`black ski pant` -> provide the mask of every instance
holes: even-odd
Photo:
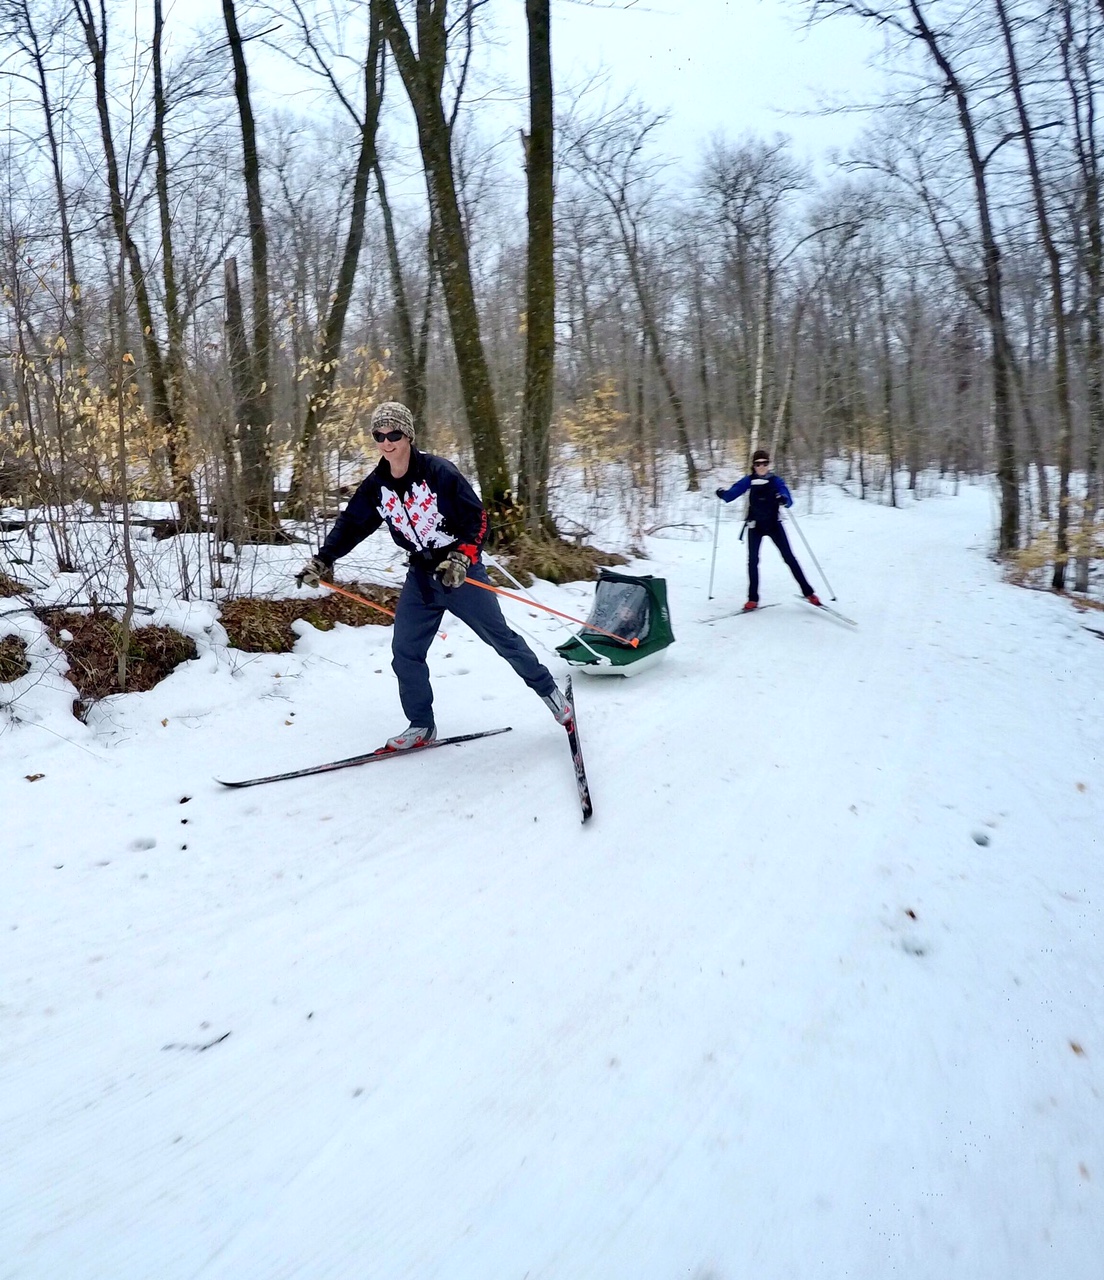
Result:
[[[423,727],[434,726],[433,696],[426,657],[446,609],[464,622],[510,664],[526,684],[542,697],[550,695],[556,687],[552,674],[542,665],[524,640],[506,624],[496,595],[468,583],[452,590],[444,587],[434,573],[411,567],[397,602],[392,644],[392,667],[398,679],[401,705],[411,725]],[[468,576],[489,584],[487,573],[480,563],[468,569]]]
[[[791,548],[785,530],[780,521],[774,521],[770,524],[760,527],[756,525],[748,525],[748,570],[749,582],[748,597],[750,601],[757,602],[759,598],[759,563],[760,545],[764,538],[771,538],[777,547],[785,563],[792,573],[803,596],[813,595],[813,589],[807,580]]]

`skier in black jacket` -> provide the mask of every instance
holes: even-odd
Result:
[[[507,626],[496,596],[470,584],[468,579],[491,583],[479,557],[487,529],[487,514],[469,482],[450,460],[416,450],[413,417],[406,405],[389,401],[376,407],[371,422],[372,435],[383,456],[357,490],[319,550],[296,575],[298,583],[316,587],[337,560],[385,523],[394,542],[408,553],[408,573],[397,604],[392,643],[392,665],[399,682],[400,701],[410,724],[385,743],[391,750],[405,750],[434,741],[436,734],[427,653],[446,609],[467,623],[475,633],[508,661],[524,682],[542,698],[560,724],[568,725],[573,715],[572,707],[524,640]]]
[[[819,605],[820,601],[805,576],[791,548],[779,515],[780,507],[792,507],[792,496],[784,481],[769,470],[770,460],[767,451],[758,448],[753,455],[753,471],[727,489],[718,488],[715,495],[727,503],[747,493],[749,497],[747,521],[748,537],[748,570],[749,580],[748,599],[744,606],[746,612],[759,607],[759,554],[762,539],[767,536],[774,541],[784,561],[791,571],[803,596],[812,604]]]

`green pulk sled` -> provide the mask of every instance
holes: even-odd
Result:
[[[661,660],[667,647],[674,642],[668,606],[666,580],[649,575],[634,576],[602,568],[596,584],[595,597],[587,622],[582,631],[557,647],[557,652],[570,664],[589,674],[632,676]],[[593,630],[591,626],[624,638],[624,643]],[[638,643],[634,648],[630,642],[635,639]]]

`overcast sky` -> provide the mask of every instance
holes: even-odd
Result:
[[[878,36],[854,21],[835,20],[806,31],[801,24],[807,9],[799,0],[553,0],[553,72],[558,95],[570,97],[601,72],[607,77],[604,92],[611,101],[634,92],[652,109],[670,117],[656,144],[673,157],[698,157],[709,136],[721,130],[734,138],[749,132],[769,137],[780,131],[792,137],[799,156],[821,161],[833,147],[848,144],[862,126],[862,117],[827,113],[829,103],[869,100],[878,94]],[[487,96],[489,129],[509,132],[526,119],[527,57],[524,0],[491,0],[480,13],[482,70],[468,97]],[[253,43],[248,52],[257,90],[295,110],[310,110],[306,95],[295,92],[295,85],[317,87]],[[220,0],[177,0],[176,17],[223,31]],[[267,24],[240,2],[239,21],[246,32]],[[395,77],[391,83],[391,102],[402,96]]]
[[[667,150],[678,153],[700,150],[700,144],[718,129],[735,136],[751,131],[768,137],[779,131],[793,136],[798,153],[814,159],[854,137],[862,122],[859,117],[824,114],[828,102],[868,100],[879,92],[879,37],[856,22],[837,20],[803,30],[804,6],[790,0],[607,0],[612,7],[596,7],[566,0],[553,0],[553,70],[559,92],[567,92],[600,67],[607,69],[615,91],[636,90],[649,107],[669,112],[670,121],[662,137]],[[525,71],[525,28],[523,0],[493,0],[491,11],[504,33],[512,29],[521,76]]]

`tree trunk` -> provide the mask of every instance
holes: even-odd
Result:
[[[242,133],[243,164],[252,264],[253,350],[236,353],[231,362],[239,367],[239,430],[242,436],[242,477],[245,540],[271,541],[279,528],[274,506],[272,451],[273,400],[270,382],[271,338],[268,273],[268,248],[260,179],[260,163],[243,44],[236,18],[234,0],[221,0],[234,70],[234,90]],[[237,290],[236,260],[230,259],[227,265],[227,286],[232,262],[234,285]],[[237,317],[242,341],[245,337],[244,314]],[[228,291],[227,308],[229,329],[231,303]],[[241,311],[239,292],[236,303]]]
[[[162,70],[163,17],[161,0],[154,0],[153,62],[155,179],[160,225],[161,254],[167,334],[167,343],[165,367],[167,387],[176,426],[178,455],[170,469],[173,481],[174,497],[178,507],[178,528],[195,532],[200,526],[199,505],[191,477],[191,462],[185,418],[185,373],[184,328],[180,310],[172,236],[172,222],[168,186],[169,171],[165,128],[167,109]]]
[[[883,429],[886,443],[891,507],[897,508],[896,475],[897,462],[893,415],[893,370],[890,325],[885,296],[884,277],[879,273],[876,278],[876,283],[882,342],[883,370]]]
[[[1061,48],[1065,78],[1073,113],[1075,150],[1084,202],[1084,244],[1081,267],[1088,288],[1085,304],[1085,337],[1086,390],[1088,425],[1085,461],[1085,503],[1082,517],[1075,573],[1075,590],[1087,593],[1101,492],[1100,468],[1104,429],[1104,337],[1102,333],[1102,307],[1104,303],[1104,235],[1102,231],[1099,156],[1095,121],[1096,89],[1089,45],[1094,33],[1088,32],[1082,45],[1076,42],[1071,4],[1066,0],[1062,3],[1063,33]],[[1077,82],[1080,75],[1084,92]]]
[[[488,364],[483,347],[466,236],[456,187],[451,148],[451,125],[446,117],[442,95],[447,59],[447,0],[416,0],[418,51],[416,55],[395,0],[380,0],[383,27],[414,111],[432,215],[437,229],[437,257],[483,504],[488,511],[495,540],[508,542],[515,535],[518,523]]]
[[[1001,508],[998,549],[1003,556],[1017,550],[1020,531],[1020,502],[1007,354],[1008,340],[1002,293],[1001,257],[991,214],[984,162],[979,150],[975,125],[964,86],[949,62],[938,37],[928,24],[919,0],[908,0],[917,28],[916,33],[928,49],[943,76],[947,90],[953,97],[968,156],[974,187],[982,240],[985,281],[986,313],[990,329],[992,350],[994,428],[998,479],[1001,495]]]
[[[635,227],[623,206],[615,206],[614,211],[618,220],[630,273],[641,314],[642,327],[652,354],[656,370],[663,385],[676,426],[676,436],[686,464],[688,490],[695,492],[700,488],[698,470],[691,446],[688,427],[680,398],[669,370],[649,294],[644,281]]]
[[[72,303],[74,343],[69,344],[74,363],[83,362],[85,351],[85,334],[83,301],[76,261],[68,198],[64,183],[61,150],[57,139],[54,108],[50,92],[46,62],[46,56],[27,0],[23,0],[18,6],[18,15],[26,38],[25,51],[33,66],[42,108],[52,174],[58,207],[62,245],[67,277],[67,301]]]
[[[1029,168],[1037,221],[1048,263],[1050,278],[1052,316],[1055,332],[1055,390],[1059,413],[1058,453],[1060,477],[1056,550],[1052,584],[1055,590],[1064,590],[1069,554],[1069,485],[1072,462],[1073,423],[1069,379],[1069,363],[1061,255],[1052,233],[1044,188],[1035,146],[1032,126],[1027,113],[1013,38],[1004,0],[994,0],[1007,56],[1009,74]]]
[[[187,447],[174,411],[166,366],[157,338],[145,272],[137,245],[130,234],[125,196],[122,189],[110,117],[107,78],[107,33],[105,11],[101,6],[101,24],[98,28],[90,0],[72,0],[91,59],[95,99],[104,155],[112,223],[116,238],[128,264],[142,338],[142,350],[151,387],[151,417],[155,427],[164,440],[175,495],[192,509],[196,502],[192,478],[187,466]]]
[[[383,46],[377,0],[372,0],[369,15],[370,30],[364,71],[365,91],[365,113],[360,125],[360,145],[354,178],[349,225],[336,284],[325,323],[321,348],[317,354],[311,392],[307,404],[303,426],[297,443],[289,492],[284,512],[289,518],[302,519],[307,515],[310,461],[315,436],[329,409],[338,368],[346,319],[352,295],[365,229],[369,180],[377,165],[377,130],[382,97],[382,64]]]
[[[428,335],[432,314],[432,299],[436,268],[434,244],[435,238],[432,220],[427,235],[427,277],[422,321],[417,338],[414,329],[412,311],[404,277],[392,212],[381,167],[377,162],[374,171],[383,220],[387,254],[398,332],[399,358],[404,400],[413,415],[417,435],[420,439],[426,431],[426,369],[428,350]]]
[[[530,128],[525,150],[528,199],[528,246],[526,292],[526,335],[525,380],[522,407],[518,491],[525,525],[530,534],[555,533],[548,508],[551,423],[554,391],[555,325],[553,122],[553,90],[550,41],[550,0],[525,0],[529,37]]]

